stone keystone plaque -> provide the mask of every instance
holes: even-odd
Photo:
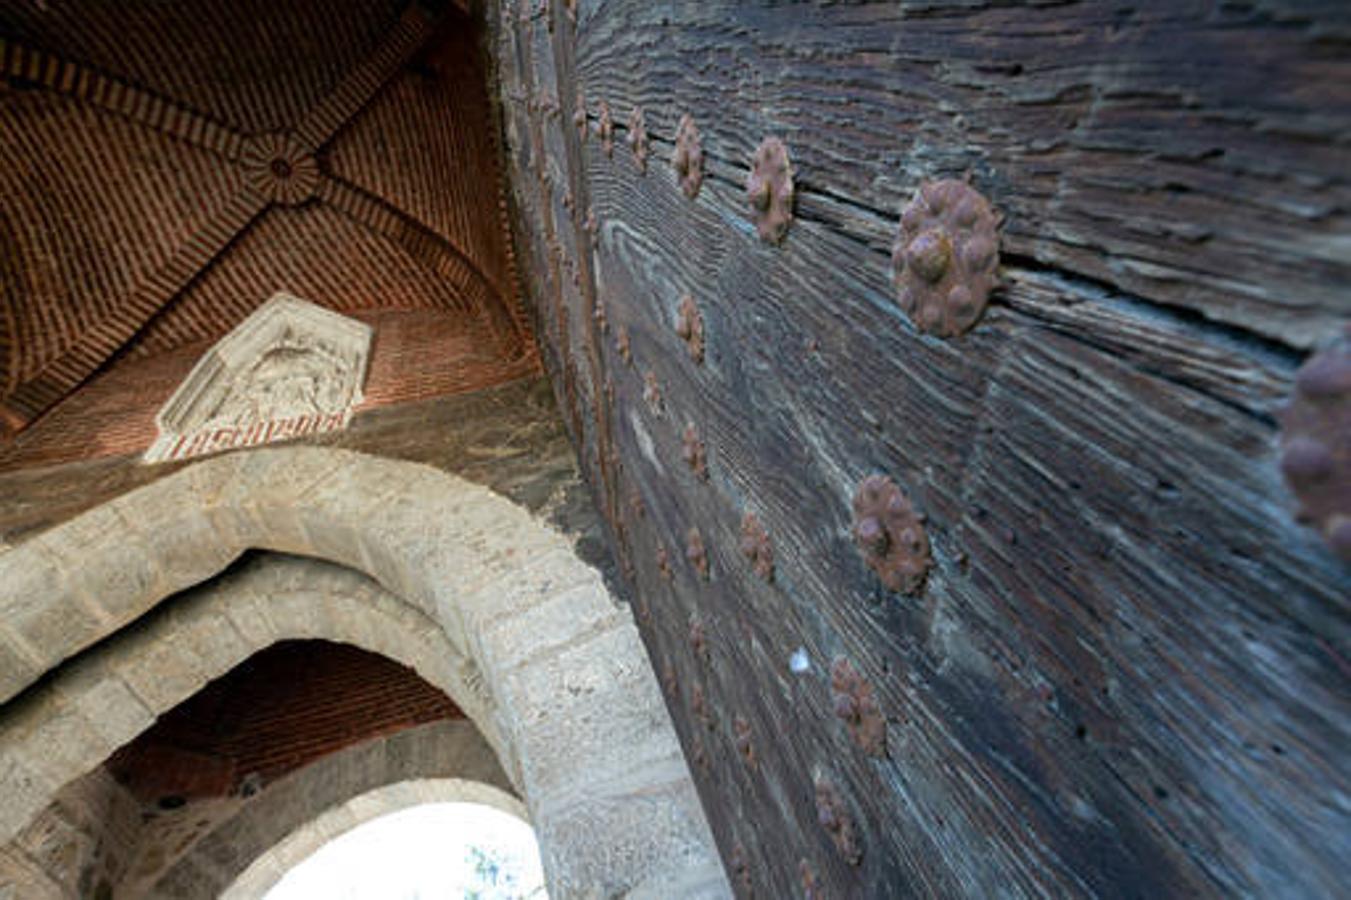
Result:
[[[205,354],[155,417],[160,434],[143,458],[144,463],[154,463],[182,459],[344,429],[361,400],[373,330],[369,325],[327,310],[285,292],[278,292]]]

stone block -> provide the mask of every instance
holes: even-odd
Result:
[[[35,660],[36,652],[24,643],[20,637],[9,632],[9,618],[1,611],[0,614],[0,645],[0,703],[6,702],[42,675],[46,667]]]
[[[532,805],[548,798],[585,793],[593,786],[679,754],[674,732],[633,626],[625,625],[608,630],[585,642],[504,673],[488,673],[514,740]]]
[[[680,883],[688,872],[703,874],[718,859],[706,837],[707,833],[697,806],[692,810],[684,794],[693,791],[687,779],[658,790],[645,790],[622,796],[594,797],[567,810],[537,816],[536,829],[553,896],[620,897],[643,885]],[[712,896],[731,896],[729,892]]]
[[[0,755],[0,796],[5,799],[0,805],[0,846],[8,845],[31,820],[50,802],[52,795],[60,785],[55,781],[35,770],[11,748],[6,747],[4,753]]]
[[[75,709],[56,704],[21,745],[12,749],[14,756],[47,782],[57,785],[63,785],[93,769],[117,748],[99,733],[86,718]]]
[[[477,625],[475,643],[481,651],[485,667],[501,673],[527,662],[562,650],[576,642],[585,640],[609,628],[631,620],[626,611],[614,605],[598,575],[593,580],[563,591],[545,594],[533,605],[512,605],[493,616],[485,616]]]
[[[498,618],[510,616],[516,611],[536,606],[550,597],[579,587],[601,583],[599,574],[577,558],[571,547],[564,544],[556,544],[542,551],[520,559],[516,568],[470,588],[448,580],[447,602],[462,610],[460,617],[466,627],[473,629]]]
[[[73,598],[70,583],[65,576],[65,561],[38,541],[32,541],[20,548],[0,556],[0,622],[17,640],[19,648],[33,651],[40,663],[49,666],[99,637],[105,625],[85,604]]]
[[[116,502],[94,509],[42,535],[34,544],[47,550],[68,575],[69,590],[85,598],[109,623],[122,624],[141,614],[162,596],[170,591],[153,549],[142,543],[140,535],[121,513]]]
[[[151,725],[155,717],[119,676],[104,664],[100,657],[77,659],[54,684],[58,693],[68,705],[84,717],[98,734],[110,745],[119,747],[127,743]]]
[[[258,648],[269,646],[281,637],[269,614],[270,600],[251,589],[243,589],[222,598],[225,602],[223,610],[233,623],[236,629],[251,646]]]
[[[115,666],[124,681],[156,715],[160,715],[203,687],[209,679],[209,674],[193,655],[175,642],[159,640],[149,633],[139,638],[135,647],[121,648]]]
[[[113,502],[110,506],[118,511],[130,528],[123,530],[128,550],[146,552],[155,560],[168,592],[176,591],[202,582],[226,568],[244,548],[235,535],[219,530],[217,521],[206,508],[195,504],[192,497],[184,497],[178,492],[136,491]]]

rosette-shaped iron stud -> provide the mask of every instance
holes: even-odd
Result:
[[[573,123],[578,130],[580,142],[585,143],[588,133],[588,116],[585,105],[585,100],[583,92],[579,89],[576,100],[576,104],[573,116]]]
[[[613,156],[613,145],[614,129],[612,116],[608,104],[603,100],[598,103],[597,137],[599,137],[603,151],[608,158]]]
[[[766,529],[754,512],[748,511],[744,513],[741,525],[739,547],[743,555],[750,563],[754,572],[765,581],[772,581],[774,573],[774,556],[772,546]]]
[[[1351,562],[1351,324],[1336,341],[1313,354],[1297,372],[1292,400],[1281,415],[1281,467],[1286,480],[1301,505],[1297,517],[1316,528],[1336,555],[1344,561]]]
[[[686,558],[699,577],[707,581],[710,577],[708,556],[701,533],[697,528],[693,527],[688,530],[686,538]]]
[[[635,106],[631,112],[628,121],[628,133],[627,140],[634,158],[635,163],[641,173],[647,173],[647,160],[650,153],[650,145],[645,123],[645,117],[641,106]]]
[[[751,171],[747,183],[747,197],[752,219],[762,240],[777,244],[783,240],[792,221],[794,188],[791,165],[786,147],[780,139],[771,137],[764,140],[753,156]]]
[[[685,294],[680,301],[675,328],[676,334],[686,345],[690,356],[695,363],[702,363],[704,358],[704,323],[702,315],[693,297]]]
[[[683,191],[688,198],[695,199],[699,194],[703,180],[703,153],[700,135],[692,117],[685,113],[679,121],[675,139],[675,147],[672,159],[672,166],[678,177]]]
[[[859,484],[853,499],[854,522],[853,531],[855,540],[866,562],[888,589],[908,594],[919,593],[931,564],[930,546],[922,519],[899,488],[886,476],[874,475],[866,478]]]
[[[818,822],[831,838],[840,854],[849,865],[858,866],[863,858],[863,850],[853,818],[840,793],[831,779],[819,773],[814,780],[814,788]]]
[[[952,179],[925,183],[901,215],[898,235],[893,248],[893,271],[898,301],[920,331],[945,338],[962,334],[973,326],[986,308],[989,293],[997,282],[999,217],[982,195],[962,180]]]
[[[884,757],[886,753],[886,723],[874,694],[872,687],[855,669],[848,659],[838,656],[832,664],[831,675],[832,704],[836,716],[844,722],[851,737],[864,752],[874,757]]]

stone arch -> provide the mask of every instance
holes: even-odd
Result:
[[[288,871],[328,842],[364,823],[384,815],[422,804],[456,802],[476,803],[492,807],[528,821],[528,814],[523,804],[513,796],[488,784],[457,778],[421,778],[398,782],[360,794],[326,811],[289,834],[253,861],[220,895],[221,900],[247,900],[263,896]]]
[[[445,657],[463,662],[457,679],[433,676],[481,727],[526,800],[538,835],[548,883],[554,896],[616,895],[679,881],[708,892],[726,892],[721,869],[677,741],[630,615],[611,600],[598,573],[578,559],[566,538],[491,491],[429,467],[329,449],[290,446],[219,457],[184,469],[58,526],[0,557],[0,698],[9,699],[67,658],[137,619],[165,597],[212,577],[249,547],[319,558],[357,569],[373,578],[395,602],[421,615],[446,643]],[[72,674],[88,684],[87,701],[25,702],[5,717],[2,741],[14,748],[0,777],[0,792],[15,799],[16,815],[32,816],[85,760],[66,759],[69,748],[92,747],[106,756],[134,723],[95,722],[90,709],[119,693],[140,694],[122,675],[98,671],[80,659]],[[139,716],[151,716],[158,701],[146,697]],[[193,645],[209,655],[211,640]],[[314,607],[297,618],[310,622]]]
[[[354,745],[322,758],[282,778],[204,836],[156,878],[152,886],[126,895],[168,899],[224,896],[259,897],[295,863],[335,836],[374,816],[443,796],[488,803],[528,820],[526,806],[509,794],[497,761],[470,723],[460,720],[423,725]]]

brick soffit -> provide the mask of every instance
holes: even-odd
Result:
[[[0,309],[0,442],[14,436],[67,396],[124,349],[194,283],[272,207],[321,203],[396,245],[419,264],[439,273],[453,273],[476,308],[468,310],[499,338],[506,354],[524,353],[528,338],[510,274],[484,272],[472,253],[389,200],[326,169],[323,154],[338,134],[359,118],[372,101],[437,34],[443,17],[414,2],[407,7],[379,42],[287,129],[251,135],[187,104],[51,52],[26,45],[6,36],[0,21],[0,78],[74,100],[209,154],[222,169],[233,170],[233,193],[179,242],[164,262],[126,293],[102,299],[100,316],[57,338],[61,345],[34,364],[15,312]],[[18,262],[5,247],[0,262]]]

